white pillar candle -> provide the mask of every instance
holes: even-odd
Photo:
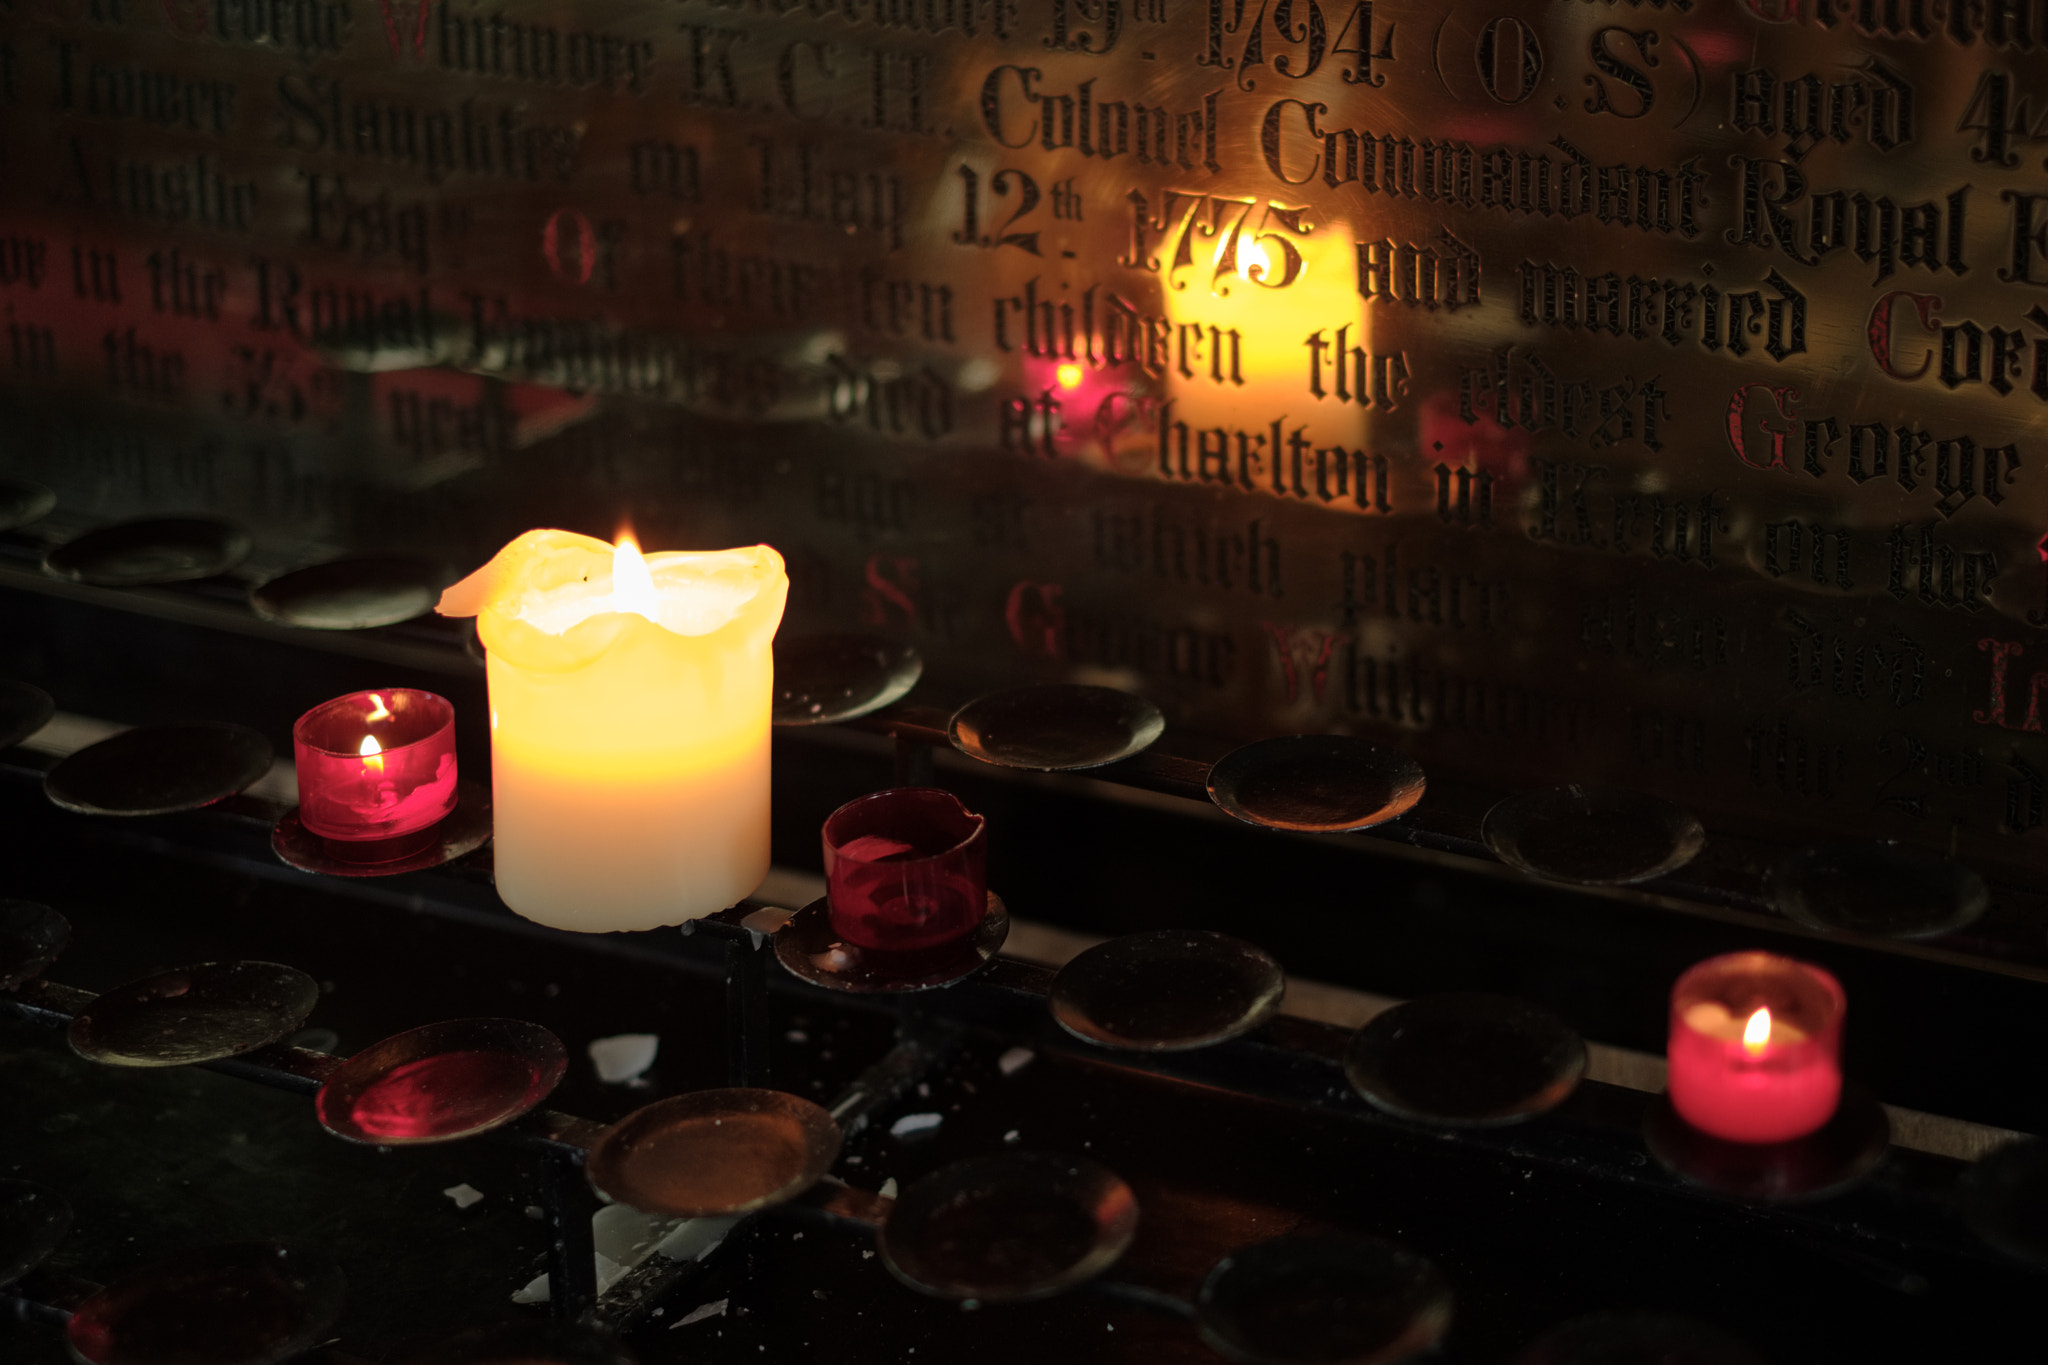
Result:
[[[475,615],[488,659],[497,889],[507,905],[532,921],[582,932],[636,930],[682,923],[734,904],[759,885],[769,866],[771,640],[783,612],[788,586],[780,554],[766,546],[711,552],[661,552],[643,557],[629,535],[615,548],[588,536],[538,529],[516,539],[481,569],[446,591],[437,609],[446,616]]]

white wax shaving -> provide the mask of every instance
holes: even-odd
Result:
[[[628,1082],[641,1076],[656,1060],[660,1039],[656,1034],[622,1034],[593,1040],[588,1046],[588,1053],[601,1081],[610,1084]]]
[[[895,1121],[890,1130],[893,1136],[901,1137],[936,1129],[943,1122],[943,1116],[935,1112],[925,1112],[905,1115]]]
[[[725,1314],[729,1303],[729,1299],[720,1299],[700,1306],[684,1316],[673,1325],[671,1330],[692,1324],[696,1322]]]

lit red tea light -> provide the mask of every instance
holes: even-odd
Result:
[[[1690,968],[1674,986],[1670,1015],[1668,1095],[1684,1121],[1713,1136],[1736,1142],[1773,1143],[1804,1137],[1826,1124],[1839,1106],[1842,1082],[1839,1058],[1846,996],[1833,976],[1818,967],[1766,953],[1752,952],[1715,957]]]
[[[300,800],[299,820],[337,855],[361,861],[382,861],[404,856],[431,841],[433,828],[454,809],[458,793],[452,705],[438,695],[414,689],[399,688],[355,693],[332,699],[304,714],[294,726],[294,749]]]

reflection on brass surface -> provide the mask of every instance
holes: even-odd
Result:
[[[266,619],[308,629],[353,630],[396,624],[422,615],[432,609],[443,584],[431,566],[422,560],[387,557],[356,557],[304,567],[272,579],[250,592],[251,609]]]
[[[199,809],[246,789],[268,772],[274,750],[260,732],[235,723],[193,722],[134,727],[69,754],[44,776],[44,794],[58,807],[78,814],[108,816],[147,816]]]
[[[1845,1085],[1842,1104],[1828,1123],[1814,1133],[1786,1142],[1758,1144],[1726,1141],[1686,1125],[1666,1096],[1660,1096],[1646,1113],[1644,1135],[1651,1152],[1666,1168],[1688,1180],[1731,1198],[1760,1202],[1790,1202],[1828,1197],[1861,1182],[1875,1170],[1889,1150],[1890,1123],[1885,1110],[1867,1090],[1852,1081]]]
[[[1569,1097],[1584,1075],[1589,1057],[1582,1037],[1549,1009],[1514,997],[1460,991],[1408,1001],[1378,1014],[1355,1034],[1345,1055],[1346,1074],[1354,1089],[1379,1109],[1423,1122],[1454,1127],[1492,1126],[1521,1122],[1556,1107]]]
[[[781,632],[774,643],[774,725],[795,726],[838,723],[872,713],[906,696],[916,685],[923,672],[923,660],[914,648],[878,637],[843,633],[793,637]]]
[[[1699,854],[1706,837],[1698,818],[1683,807],[1647,794],[1623,789],[1575,784],[1518,793],[1495,804],[1485,816],[1481,835],[1490,850],[1508,864],[1532,876],[1570,884],[1611,885],[1640,883],[1678,870]]]
[[[0,376],[4,475],[54,489],[64,527],[201,511],[245,524],[276,563],[374,551],[472,563],[526,525],[565,525],[608,537],[627,519],[651,548],[772,540],[791,563],[793,632],[876,631],[919,650],[934,699],[960,700],[1026,681],[1084,681],[1143,693],[1180,724],[1233,737],[1356,732],[1502,786],[1597,782],[1656,792],[1716,820],[1903,839],[2021,867],[2048,825],[2048,741],[2036,693],[2047,662],[2048,196],[2030,98],[2045,77],[2040,34],[2011,6],[1411,1],[956,0],[920,5],[699,0],[448,0],[379,10],[366,4],[17,6],[1,39]]]
[[[350,1057],[326,1078],[316,1095],[316,1116],[326,1130],[346,1140],[375,1145],[404,1145],[455,1140],[494,1129],[534,1109],[554,1088],[566,1070],[567,1055],[560,1038],[539,1025],[512,1019],[475,1018],[437,1022],[385,1039]]]
[[[56,495],[45,486],[33,482],[11,479],[0,479],[0,530],[9,530],[47,515],[56,505]]]
[[[1104,1047],[1148,1051],[1180,1051],[1214,1045],[1257,1028],[1279,1010],[1286,980],[1278,962],[1256,945],[1214,931],[1170,929],[1129,934],[1090,947],[1061,967],[1048,992],[1048,1007],[1056,1022],[1071,1035]]]
[[[1804,849],[1786,857],[1772,870],[1764,889],[1775,909],[1808,928],[1895,938],[1929,938],[1961,929],[1976,921],[1990,906],[1989,888],[1978,873],[1928,851],[1891,844],[1868,843],[1831,845]]]
[[[98,997],[72,1019],[68,1037],[73,1050],[85,1058],[108,1066],[159,1067],[189,1065],[238,1055],[282,1040],[300,1027],[320,996],[317,984],[303,972],[280,964],[251,961],[203,963],[169,970],[125,984]]]
[[[587,1168],[593,1186],[610,1198],[640,1210],[674,1217],[733,1216],[783,1203],[815,1184],[837,1158],[843,1135],[823,1108],[793,1095],[762,1089],[733,1088],[702,1091],[661,1100],[637,1110],[606,1131],[591,1151]]]
[[[1245,745],[1224,756],[1211,768],[1207,790],[1217,806],[1240,820],[1272,828],[1306,832],[1340,832],[1367,829],[1399,818],[1418,803],[1427,785],[1422,768],[1409,756],[1369,741],[1342,735],[1281,736]]]
[[[303,871],[353,878],[392,876],[432,868],[473,854],[491,839],[493,832],[491,789],[486,784],[464,780],[457,783],[457,804],[450,814],[426,831],[427,842],[386,861],[365,861],[340,855],[330,842],[308,831],[299,819],[297,806],[288,810],[271,830],[271,850],[280,860]]]
[[[1134,756],[1152,745],[1164,731],[1166,721],[1156,706],[1144,698],[1112,688],[1070,684],[1043,684],[976,697],[953,715],[948,733],[956,750],[993,765],[1041,771],[1074,770],[1100,766]]]
[[[138,520],[102,527],[51,549],[44,558],[43,569],[55,577],[106,587],[134,587],[190,581],[222,574],[239,564],[251,550],[249,536],[238,527],[217,519],[179,517]]]
[[[294,1251],[271,1243],[251,1243],[191,1251],[131,1273],[88,1298],[66,1325],[66,1341],[75,1357],[89,1365],[176,1365],[197,1360],[216,1365],[270,1365],[309,1348],[338,1318],[346,1288],[339,1265],[322,1253]]]
[[[897,951],[868,949],[845,941],[833,927],[828,900],[820,897],[794,914],[775,932],[775,949],[778,962],[794,976],[827,989],[858,994],[905,994],[949,986],[979,971],[997,956],[1008,936],[1011,921],[1002,898],[989,891],[985,916],[966,937],[926,948]]]
[[[1451,1326],[1453,1291],[1434,1261],[1386,1239],[1345,1234],[1301,1234],[1280,1237],[1236,1250],[1213,1267],[1197,1295],[1195,1322],[1202,1341],[1235,1365],[1277,1365],[1281,1362],[1342,1362],[1346,1365],[1381,1365],[1411,1359],[1433,1347]]]
[[[894,1201],[877,1241],[884,1264],[905,1285],[940,1298],[995,1303],[1040,1299],[1065,1291],[1105,1271],[1124,1255],[1136,1233],[1139,1209],[1130,1187],[1117,1175],[1089,1158],[1011,1151],[959,1161],[913,1183]]]

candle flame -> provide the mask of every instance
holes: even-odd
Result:
[[[1238,274],[1247,281],[1256,281],[1268,277],[1271,269],[1271,258],[1255,241],[1245,240],[1240,242],[1238,249]]]
[[[363,758],[365,769],[380,772],[384,771],[384,761],[382,757],[382,747],[374,736],[366,735],[359,748],[359,755]]]
[[[1742,1040],[1745,1050],[1753,1055],[1761,1053],[1769,1042],[1772,1026],[1771,1014],[1767,1007],[1759,1007],[1749,1018],[1745,1026]]]
[[[370,722],[374,722],[389,719],[394,715],[388,708],[379,694],[371,693],[369,697],[375,709],[365,719]]]
[[[1059,366],[1056,372],[1057,379],[1062,388],[1073,389],[1080,385],[1084,376],[1084,370],[1079,364],[1067,363]]]
[[[635,538],[630,531],[621,531],[614,552],[612,610],[619,612],[633,612],[653,621],[658,605],[650,573]]]

